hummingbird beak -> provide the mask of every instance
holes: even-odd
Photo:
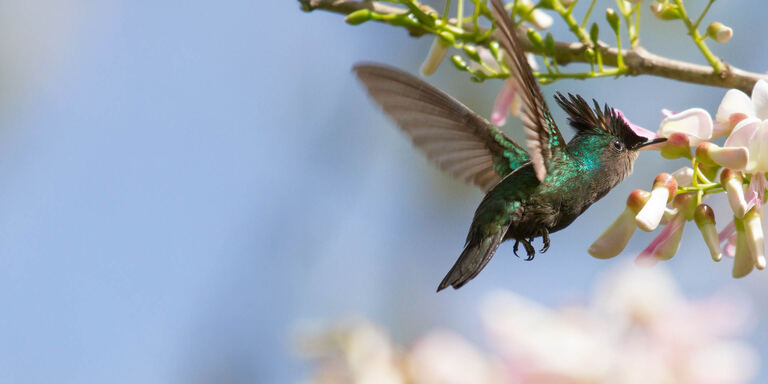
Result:
[[[653,148],[647,148],[650,146],[667,141],[667,138],[663,137],[659,137],[652,140],[647,141],[636,146],[635,146],[634,150],[642,150],[655,149]]]

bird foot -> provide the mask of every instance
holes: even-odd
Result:
[[[531,244],[532,238],[527,240],[526,239],[520,240],[523,244],[525,248],[527,255],[526,261],[529,261],[533,259],[535,255],[535,250],[534,248]]]
[[[549,233],[547,229],[542,229],[542,234],[543,246],[539,252],[544,253],[549,249],[550,245]]]

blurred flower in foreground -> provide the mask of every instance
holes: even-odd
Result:
[[[745,330],[748,308],[743,301],[716,297],[701,301],[690,301],[682,297],[668,273],[662,269],[641,269],[627,267],[599,281],[590,304],[549,308],[510,292],[498,292],[485,299],[480,312],[492,352],[483,351],[452,331],[434,330],[419,338],[409,347],[396,347],[377,326],[365,321],[349,322],[303,339],[302,353],[316,362],[312,383],[609,383],[744,383],[756,376],[757,358],[754,349],[733,338]]]
[[[738,90],[732,89],[725,94],[718,110],[714,124],[708,112],[700,108],[691,108],[679,113],[663,110],[663,117],[656,135],[669,138],[664,144],[650,148],[660,150],[664,158],[686,157],[691,160],[691,165],[672,174],[660,173],[655,180],[651,194],[641,190],[634,191],[628,200],[627,208],[589,248],[589,253],[598,258],[610,258],[622,252],[637,227],[647,232],[663,226],[661,232],[638,256],[637,261],[648,264],[672,258],[679,249],[685,222],[695,221],[713,260],[720,261],[724,255],[734,258],[732,273],[734,277],[746,277],[754,268],[765,269],[767,265],[762,224],[763,207],[768,181],[765,174],[768,170],[768,81],[760,80],[755,85],[751,97]],[[717,235],[715,212],[704,201],[707,196],[724,192],[731,207],[733,220]],[[728,136],[723,147],[709,141],[724,135]],[[696,147],[692,155],[691,146]]]
[[[509,76],[505,81],[495,100],[490,120],[492,124],[499,126],[504,125],[510,112],[515,116],[520,116],[522,105],[522,97],[520,93],[520,87],[515,78]],[[528,52],[526,57],[531,67],[534,71],[538,69],[534,56]]]

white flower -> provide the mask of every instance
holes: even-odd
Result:
[[[710,139],[713,131],[713,125],[711,117],[707,111],[701,108],[692,108],[678,113],[673,113],[669,111],[662,111],[665,115],[660,124],[657,134],[662,137],[669,137],[674,133],[682,133],[689,138],[690,145],[695,146],[702,142]]]
[[[762,121],[768,119],[768,81],[761,79],[754,85],[751,97],[741,91],[736,89],[732,89],[728,91],[721,102],[716,115],[715,132],[714,138],[728,135],[735,126],[745,118],[755,118]]]

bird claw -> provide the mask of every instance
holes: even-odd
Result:
[[[540,250],[541,253],[544,253],[549,249],[550,245],[549,233],[547,229],[543,229],[542,232],[543,247]]]
[[[526,240],[526,239],[521,240],[525,248],[527,255],[526,261],[529,261],[533,259],[535,255],[535,250],[533,246],[531,244],[531,239]]]
[[[519,243],[520,241],[516,239],[513,249],[513,251],[516,257],[519,257],[518,253],[518,249]]]

